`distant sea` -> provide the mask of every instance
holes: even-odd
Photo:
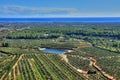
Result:
[[[0,18],[0,22],[120,22],[120,17],[87,17],[89,18],[85,17],[86,18],[80,17],[82,18]]]

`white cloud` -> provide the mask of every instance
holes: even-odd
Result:
[[[20,6],[12,5],[9,5],[5,6],[0,6],[0,17],[116,17],[120,16],[120,12],[107,12],[109,11],[103,12],[99,11],[95,12],[95,11],[92,12],[91,10],[91,13],[89,9],[89,11],[85,11],[84,13],[84,11],[73,8],[62,8],[46,7],[32,7]]]
[[[1,16],[4,17],[9,17],[7,16],[12,17],[54,17],[59,16],[57,17],[62,16],[76,16],[77,12],[78,14],[79,12],[77,9],[73,8],[42,8],[44,7],[38,8],[32,7],[18,6],[0,6],[0,18]]]

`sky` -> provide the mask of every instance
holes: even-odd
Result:
[[[38,17],[36,18],[41,17],[120,17],[120,0],[0,0],[0,18],[4,18],[8,17],[6,18],[12,17],[10,18],[17,17],[31,17],[29,18]]]

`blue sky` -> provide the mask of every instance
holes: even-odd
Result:
[[[120,17],[120,0],[0,0],[0,17]]]

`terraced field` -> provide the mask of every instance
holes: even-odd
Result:
[[[88,79],[85,76],[78,72],[63,60],[59,55],[53,54],[32,54],[28,55],[21,55],[18,60],[12,68],[8,75],[2,79],[5,80],[18,80],[16,79],[21,80],[83,80]]]
[[[53,23],[55,22],[49,23],[38,23],[40,22],[34,23],[10,23],[6,22],[4,23],[0,23],[0,80],[120,80],[120,48],[120,24],[108,23],[63,23]],[[44,52],[41,51],[41,48],[56,49],[63,50],[67,53],[61,55],[61,54],[50,53]]]
[[[11,69],[15,63],[18,59],[19,55],[10,55],[2,53],[0,55],[0,76],[1,80],[5,78],[5,76],[6,78],[8,74]]]
[[[101,74],[97,69],[92,66],[92,62],[90,61],[91,60],[85,57],[78,56],[74,55],[68,55],[68,57],[70,64],[71,64],[78,69],[88,72],[87,73],[86,75],[89,77],[90,80],[97,80],[95,79],[100,80],[109,80]],[[83,66],[84,66],[84,67],[83,68]],[[95,73],[94,74],[94,72],[95,72]]]
[[[117,80],[120,80],[120,75],[119,77],[120,71],[119,72],[120,68],[120,56],[119,55],[117,56],[111,56],[99,58],[97,60],[98,63],[97,64],[105,71],[111,75],[115,77],[116,77]],[[106,64],[105,65],[105,63],[106,63]]]
[[[114,72],[116,74],[119,74],[119,71],[115,71],[120,68],[118,67],[115,68],[117,69],[112,70],[115,66],[112,65],[112,63],[119,66],[120,65],[116,63],[119,63],[119,56],[116,56],[118,55],[111,52],[92,47],[90,48],[83,48],[75,49],[75,51],[68,53],[62,54],[64,55],[57,54],[40,52],[38,53],[29,53],[29,51],[24,51],[27,53],[23,54],[16,54],[12,53],[12,51],[16,52],[15,51],[11,49],[11,50],[7,52],[3,52],[5,51],[3,48],[0,54],[0,80],[97,80],[110,80],[102,74],[100,70],[96,69],[93,64],[94,64],[94,60],[93,62],[90,58],[91,57],[97,60],[96,65],[97,65],[104,71],[112,76],[113,76],[118,79],[119,79],[119,76],[117,75],[113,75]],[[110,61],[111,57],[113,61]],[[112,62],[108,64],[107,62]],[[103,63],[107,63],[106,65]],[[108,66],[110,67],[105,67]],[[35,52],[34,50],[33,52]],[[82,69],[82,73],[81,71]],[[107,54],[104,54],[105,53]],[[111,71],[110,69],[111,68]]]

